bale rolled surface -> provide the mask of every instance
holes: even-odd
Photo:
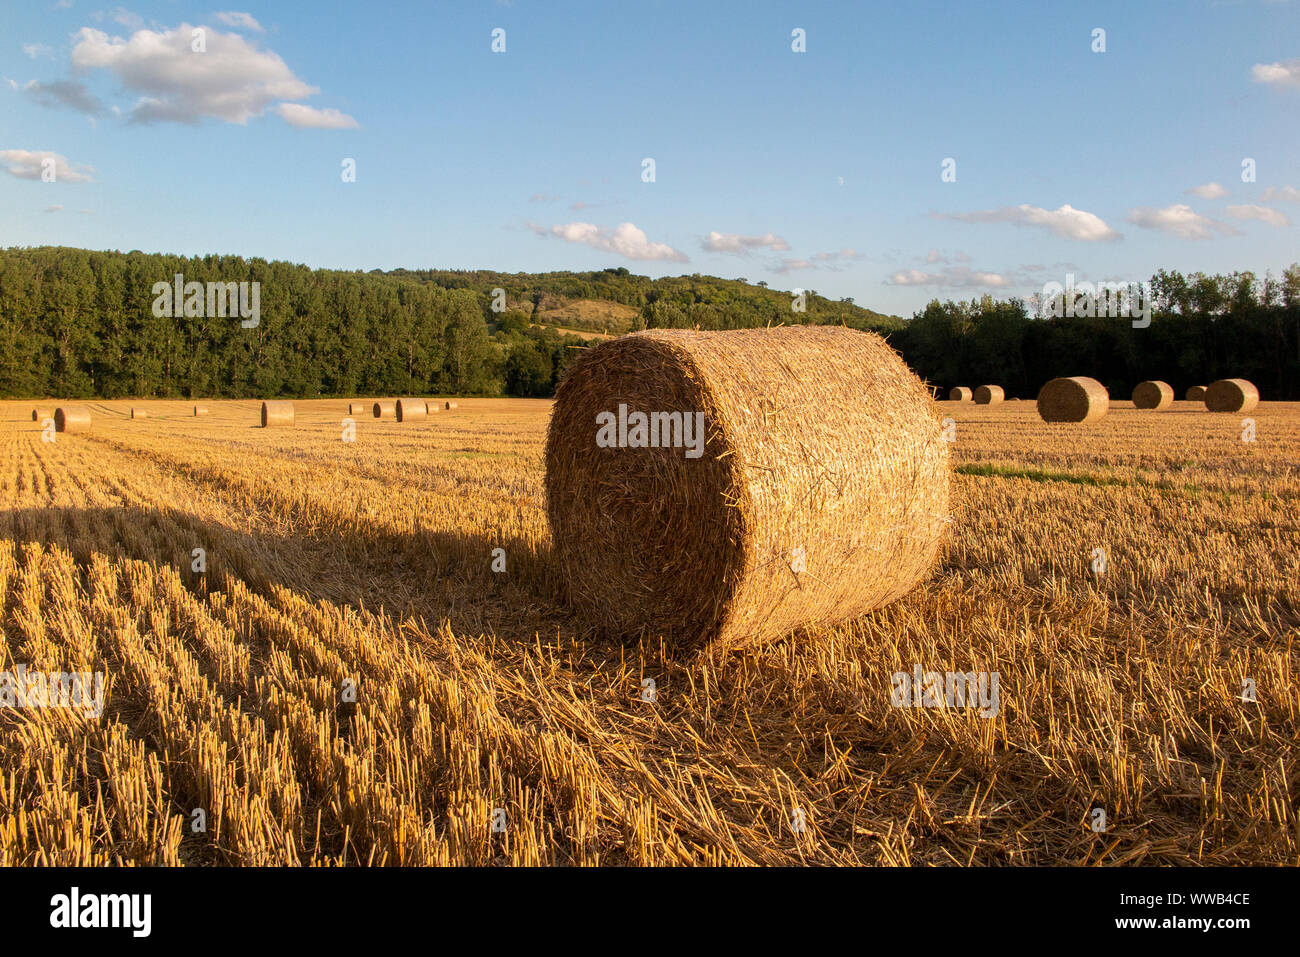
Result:
[[[1080,376],[1058,378],[1051,380],[1043,386],[1037,398],[1037,409],[1044,421],[1078,423],[1094,421],[1105,415],[1108,410],[1109,396],[1104,386],[1095,379]]]
[[[54,413],[48,408],[38,407],[33,409],[31,414],[33,421],[41,422],[52,417]]]
[[[458,408],[458,403],[454,401],[447,401],[445,404],[445,409],[450,410]]]
[[[971,388],[965,387],[953,387],[949,393],[949,400],[954,401],[971,401],[973,396]]]
[[[935,559],[948,514],[948,454],[937,412],[924,385],[879,336],[840,327],[787,327],[717,332],[654,329],[603,342],[574,360],[557,392],[546,445],[547,505],[557,567],[570,601],[604,633],[665,639],[679,648],[730,648],[786,634],[794,628],[829,625],[860,616],[907,593],[927,574]]]
[[[133,419],[143,418],[147,417],[147,411],[133,407],[129,416]]]
[[[981,385],[975,389],[974,396],[975,404],[991,405],[1001,403],[1005,398],[1005,394],[1003,388],[997,385]]]
[[[436,401],[432,400],[426,400],[425,405],[427,414],[433,414],[442,410],[442,403],[440,400]]]
[[[1132,401],[1138,409],[1153,410],[1165,410],[1172,406],[1174,399],[1174,390],[1168,383],[1158,380],[1150,380],[1139,383],[1134,389],[1132,395]]]
[[[207,405],[201,404],[197,404],[193,406],[193,416],[195,417],[207,415],[209,414],[209,409]]]
[[[1205,399],[1207,410],[1214,412],[1245,412],[1253,410],[1259,404],[1259,392],[1255,385],[1244,379],[1223,379],[1213,383],[1207,388]]]
[[[289,401],[268,400],[263,402],[261,406],[261,427],[293,426],[295,422],[295,413],[293,403]]]
[[[1207,389],[1206,386],[1198,385],[1187,389],[1185,393],[1185,401],[1204,402]]]
[[[423,399],[397,399],[397,422],[411,422],[418,419],[428,418],[429,410]]]
[[[90,410],[85,406],[67,406],[57,408],[54,415],[55,427],[58,432],[76,432],[88,430],[91,425],[91,417]]]
[[[396,400],[380,400],[373,403],[372,410],[374,418],[395,418],[396,414]]]

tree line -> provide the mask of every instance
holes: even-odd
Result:
[[[538,274],[445,270],[340,271],[231,255],[195,257],[54,247],[0,249],[0,397],[309,397],[418,394],[551,396],[569,361],[595,340],[539,323],[549,306],[578,300],[617,303],[632,317],[611,333],[638,328],[734,329],[797,323],[844,325],[882,333],[920,376],[943,391],[954,385],[1002,384],[1008,394],[1032,398],[1045,380],[1060,375],[1091,375],[1122,398],[1142,379],[1163,378],[1179,389],[1234,375],[1254,380],[1266,399],[1300,399],[1300,265],[1289,268],[1280,280],[1242,272],[1223,277],[1161,271],[1152,279],[1152,322],[1136,329],[1128,318],[1069,316],[1043,319],[1033,304],[1016,299],[931,302],[907,321],[804,290],[800,296],[747,281],[695,275],[651,279],[622,269]],[[185,283],[260,283],[260,317],[252,329],[230,315],[156,315],[154,287],[180,274]]]

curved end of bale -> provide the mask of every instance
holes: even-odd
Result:
[[[424,400],[409,398],[397,399],[395,407],[396,420],[400,422],[406,422],[427,418],[427,405]]]
[[[261,424],[263,428],[293,426],[295,422],[295,411],[292,401],[272,400],[262,402],[261,411]]]
[[[619,337],[586,351],[569,367],[557,393],[546,445],[547,509],[555,545],[554,556],[570,600],[600,631],[621,637],[661,637],[678,648],[724,650],[785,635],[796,628],[829,625],[858,617],[905,594],[929,573],[946,527],[949,471],[939,414],[923,384],[879,336],[833,326],[719,332],[656,330]]]
[[[1207,390],[1207,387],[1203,385],[1197,385],[1188,388],[1185,393],[1185,401],[1204,402]]]
[[[1259,392],[1256,386],[1248,380],[1238,378],[1218,380],[1207,387],[1205,402],[1208,410],[1214,412],[1245,412],[1253,410],[1258,404],[1260,400]]]
[[[954,387],[949,392],[949,401],[971,401],[973,398],[973,393],[971,389],[967,387]]]
[[[999,404],[1005,400],[1005,393],[1002,387],[997,385],[981,385],[975,389],[973,397],[976,404],[987,405]]]
[[[54,416],[55,427],[58,432],[78,432],[88,430],[91,425],[91,416],[89,408],[85,406],[64,406],[56,409]]]
[[[1061,377],[1051,380],[1043,386],[1037,398],[1037,410],[1044,421],[1056,423],[1084,423],[1098,420],[1106,414],[1109,404],[1108,392],[1100,382],[1089,377]]]
[[[1170,408],[1174,401],[1174,389],[1167,383],[1160,380],[1150,380],[1139,383],[1132,392],[1132,401],[1137,409],[1160,411]]]

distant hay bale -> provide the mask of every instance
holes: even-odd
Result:
[[[1253,410],[1259,403],[1259,392],[1255,385],[1244,379],[1222,379],[1211,384],[1207,389],[1205,399],[1207,410],[1214,412],[1247,412]]]
[[[621,636],[663,636],[676,647],[726,649],[783,635],[798,627],[822,627],[861,616],[909,592],[931,570],[948,517],[949,455],[935,407],[925,386],[881,337],[841,327],[814,326],[711,332],[658,329],[609,340],[581,353],[569,367],[557,393],[546,446],[547,506],[557,568],[571,603],[605,632]]]
[[[209,414],[209,409],[207,405],[203,404],[196,404],[193,408],[193,416],[196,417],[207,415]]]
[[[1173,403],[1175,394],[1173,388],[1168,383],[1158,380],[1150,380],[1139,383],[1132,392],[1132,401],[1138,409],[1161,411],[1170,408]]]
[[[54,412],[47,407],[37,407],[32,410],[31,416],[33,421],[42,422],[47,419],[52,418]]]
[[[973,397],[972,390],[967,387],[953,387],[949,393],[949,401],[971,401]]]
[[[285,426],[295,426],[295,412],[293,403],[289,401],[266,400],[261,404],[261,424],[263,428]]]
[[[348,414],[351,416],[362,415],[371,409],[370,403],[350,402],[348,406]]]
[[[447,401],[445,404],[445,409],[450,410],[458,408],[458,403],[454,401]]]
[[[130,414],[131,419],[147,418],[148,414],[147,411],[143,409],[132,407]]]
[[[91,417],[90,410],[84,405],[61,407],[57,408],[54,415],[55,427],[58,432],[78,432],[88,430],[91,426]]]
[[[427,417],[427,404],[423,399],[404,398],[396,400],[395,411],[397,421],[402,422],[423,419]]]
[[[395,418],[396,414],[396,400],[387,399],[383,400],[375,401],[372,406],[373,417],[378,418]]]
[[[1108,412],[1109,396],[1104,386],[1095,379],[1080,376],[1055,378],[1044,385],[1040,391],[1037,400],[1037,408],[1040,415],[1047,422],[1083,423],[1098,420]]]
[[[1185,397],[1185,401],[1204,402],[1206,397],[1207,387],[1202,385],[1197,385],[1191,387],[1186,390]]]
[[[426,410],[427,414],[433,414],[442,410],[442,404],[441,400],[426,400]]]
[[[998,404],[1004,401],[1005,395],[1003,388],[997,385],[981,385],[974,390],[974,403],[984,405],[991,405]]]

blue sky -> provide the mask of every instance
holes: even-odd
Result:
[[[627,269],[654,276],[699,272],[805,289],[906,316],[932,298],[1029,295],[1051,280],[1145,280],[1156,269],[1279,272],[1300,255],[1300,0],[1045,4],[673,2],[266,3],[231,7],[164,2],[99,5],[86,0],[4,0],[0,28],[0,243],[255,256],[337,268]],[[343,159],[356,160],[356,182],[341,181]],[[505,53],[491,51],[493,29],[505,30]],[[806,52],[793,52],[792,30],[805,30]],[[1245,158],[1254,159],[1255,183],[1241,180]],[[643,182],[643,159],[655,160],[655,181]],[[41,160],[52,160],[56,181],[43,182]],[[1093,52],[1095,28],[1105,29],[1105,52]],[[203,27],[204,51],[193,51],[194,27]],[[947,158],[955,161],[955,182],[941,176]]]

